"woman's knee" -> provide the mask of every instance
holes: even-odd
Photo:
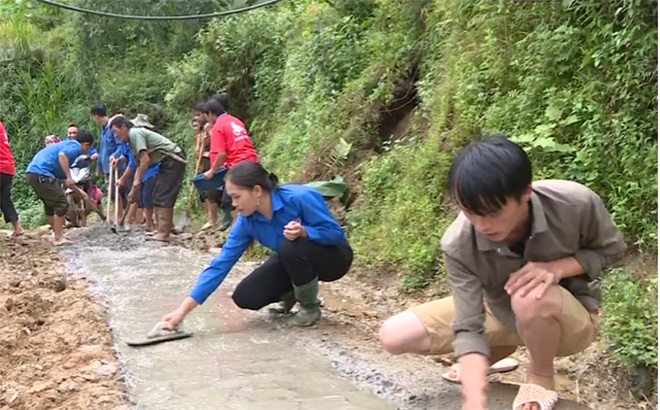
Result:
[[[300,257],[301,253],[307,242],[307,238],[299,238],[294,241],[291,241],[285,238],[281,243],[278,252],[281,258],[285,259],[294,258]]]
[[[245,287],[243,283],[239,283],[232,295],[232,298],[235,304],[242,309],[255,310],[255,311],[260,309],[268,304],[264,302],[258,293],[246,286]]]

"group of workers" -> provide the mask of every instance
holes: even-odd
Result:
[[[453,353],[457,363],[442,377],[462,385],[464,410],[485,410],[488,375],[498,371],[497,363],[511,355],[518,346],[525,346],[530,356],[526,382],[521,385],[514,403],[514,410],[550,410],[558,400],[555,383],[554,358],[584,351],[594,340],[598,332],[599,291],[591,285],[605,268],[621,257],[627,247],[600,197],[582,184],[561,180],[532,181],[532,165],[524,150],[504,136],[485,137],[464,147],[453,161],[448,175],[449,191],[461,211],[442,237],[441,247],[452,296],[410,308],[384,321],[377,337],[384,349],[393,354],[439,355]],[[219,254],[202,273],[179,307],[162,317],[163,329],[175,331],[183,319],[197,306],[203,304],[220,285],[254,239],[272,251],[267,260],[246,277],[235,287],[232,297],[238,307],[255,311],[275,302],[280,305],[273,311],[288,315],[291,326],[309,326],[320,321],[319,282],[334,282],[347,274],[354,258],[344,230],[331,215],[321,194],[304,185],[278,183],[278,179],[263,168],[244,123],[227,112],[228,103],[216,95],[204,103],[194,106],[192,123],[196,133],[196,173],[211,181],[219,170],[227,171],[218,187],[201,193],[209,225],[214,227],[219,207],[224,217],[222,225],[232,226]],[[120,161],[118,145],[125,144],[126,167],[117,183],[127,191],[128,202],[134,202],[150,170],[154,170],[153,202],[158,218],[158,232],[151,238],[168,241],[172,226],[173,210],[186,169],[186,154],[179,145],[165,137],[120,115],[108,120],[104,107],[96,106],[91,110],[97,123],[102,126],[98,168],[108,180],[110,165]],[[79,154],[89,152],[94,142],[90,132],[79,132],[72,138],[39,151],[27,168],[27,180],[42,201],[55,235],[54,244],[65,242],[61,230],[64,207],[58,178],[70,186],[69,165]],[[3,188],[14,173],[0,157],[3,213],[19,235],[22,230]],[[8,143],[4,131],[0,136],[0,154]],[[299,307],[295,314],[289,314],[297,303]]]

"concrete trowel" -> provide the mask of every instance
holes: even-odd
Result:
[[[128,341],[126,342],[128,346],[136,347],[152,345],[191,337],[194,334],[183,331],[182,326],[181,328],[182,323],[174,330],[165,329],[163,326],[169,323],[167,322],[158,322],[143,340]]]

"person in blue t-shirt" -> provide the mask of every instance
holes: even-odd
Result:
[[[174,330],[186,315],[198,305],[203,303],[218,287],[254,239],[274,251],[267,261],[240,282],[231,296],[238,307],[245,309],[257,310],[269,304],[280,301],[279,313],[288,313],[297,301],[301,307],[290,320],[291,325],[308,326],[318,321],[321,315],[318,298],[318,281],[336,281],[347,273],[352,263],[353,253],[342,228],[331,216],[322,196],[311,188],[302,185],[288,184],[279,186],[275,175],[267,173],[261,165],[250,161],[242,161],[228,171],[225,186],[239,214],[220,253],[199,276],[191,293],[177,309],[162,318],[163,329]]]
[[[66,140],[42,149],[33,157],[27,168],[27,181],[44,204],[45,212],[53,231],[54,238],[53,245],[62,245],[70,242],[63,235],[63,226],[68,207],[67,199],[57,179],[64,179],[66,186],[72,189],[77,189],[75,183],[71,177],[69,168],[80,154],[88,154],[94,142],[92,134],[88,132],[80,132],[74,140]]]

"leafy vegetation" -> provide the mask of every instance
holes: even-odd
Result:
[[[26,225],[41,223],[41,209],[19,174],[48,133],[62,133],[70,120],[98,133],[89,116],[89,105],[102,99],[112,112],[145,113],[161,132],[192,150],[194,135],[189,125],[191,105],[222,89],[230,96],[232,111],[245,120],[266,166],[286,181],[302,181],[342,175],[349,184],[346,224],[359,267],[399,273],[403,290],[410,291],[444,279],[438,240],[455,215],[445,192],[446,173],[455,150],[482,134],[505,133],[528,150],[537,178],[564,178],[584,183],[601,195],[632,248],[648,252],[657,251],[657,3],[580,1],[547,2],[383,1],[294,1],[219,20],[157,23],[118,20],[71,13],[29,2],[0,0],[0,115],[7,129],[19,172],[13,193]],[[612,303],[605,324],[615,356],[628,365],[653,363],[646,338],[636,339],[637,328],[650,329],[657,320],[645,302],[658,287],[619,279],[621,270],[606,277],[606,303]],[[107,2],[69,1],[84,7],[136,14],[188,14],[224,8],[225,2],[208,0],[185,1]],[[187,208],[187,188],[177,206]]]

